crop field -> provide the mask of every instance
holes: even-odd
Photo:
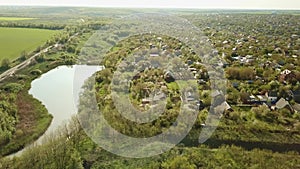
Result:
[[[0,17],[0,21],[15,21],[28,20],[32,20],[37,18],[30,18],[16,17]]]
[[[36,49],[37,47],[45,42],[54,35],[57,31],[40,29],[22,28],[0,28],[0,61],[4,58],[8,58],[12,60],[18,58],[23,51],[27,52],[27,53]]]

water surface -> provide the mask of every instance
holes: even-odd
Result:
[[[32,144],[26,147],[34,145],[41,144],[43,139],[48,135],[56,130],[61,126],[65,124],[77,113],[76,102],[84,82],[88,78],[97,71],[101,70],[103,68],[100,66],[76,65],[71,66],[60,66],[56,68],[51,70],[32,82],[29,92],[35,98],[42,102],[42,103],[53,117],[52,121],[49,127],[43,135],[36,141]],[[21,154],[24,150],[24,149],[13,155],[13,156]],[[73,76],[76,74],[76,77]]]

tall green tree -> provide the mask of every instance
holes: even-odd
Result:
[[[6,69],[8,69],[10,66],[10,60],[8,58],[4,58],[3,60],[2,58],[1,64],[1,68]]]

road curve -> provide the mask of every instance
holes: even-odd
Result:
[[[46,48],[35,54],[29,58],[17,65],[7,70],[1,74],[0,75],[0,82],[7,78],[7,77],[12,76],[19,70],[25,68],[27,66],[38,56],[49,51],[49,49],[50,49],[56,45],[57,44],[53,45],[52,45]]]
[[[0,82],[4,80],[8,77],[12,76],[18,71],[24,68],[30,64],[36,57],[42,54],[47,52],[52,48],[57,48],[59,44],[57,42],[56,44],[49,46],[43,49],[29,58],[17,65],[7,70],[1,74],[0,75]],[[66,42],[68,42],[73,38],[79,34],[80,33],[77,33],[73,35],[74,36],[69,37],[68,41]]]

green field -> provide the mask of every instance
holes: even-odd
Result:
[[[36,49],[39,45],[42,45],[47,40],[54,35],[57,31],[40,29],[22,28],[0,28],[0,61],[4,58],[8,58],[12,60],[18,58],[23,51],[27,52],[27,53],[32,51]]]
[[[0,17],[0,21],[17,21],[24,20],[28,20],[37,19],[35,18],[30,18],[16,17]]]

